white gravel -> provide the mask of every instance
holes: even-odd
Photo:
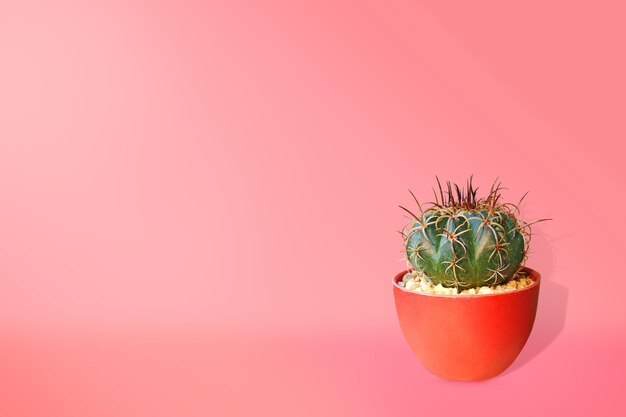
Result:
[[[456,288],[451,288],[445,287],[440,284],[435,285],[427,278],[415,271],[406,273],[402,280],[398,282],[398,285],[412,292],[421,293],[452,295],[466,295],[487,294],[502,293],[509,292],[524,288],[532,284],[534,282],[525,275],[518,274],[517,278],[511,280],[505,284],[494,286],[485,286],[463,290],[458,292]]]

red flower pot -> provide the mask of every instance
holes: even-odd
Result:
[[[486,379],[498,375],[510,366],[523,348],[531,332],[536,314],[541,274],[528,268],[523,269],[534,282],[530,286],[514,291],[495,294],[469,295],[443,295],[411,292],[397,285],[407,271],[395,275],[393,282],[394,296],[399,322],[405,338],[416,355],[430,372],[446,379],[470,381]]]

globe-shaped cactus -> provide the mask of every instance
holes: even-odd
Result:
[[[530,238],[530,224],[515,216],[519,211],[519,205],[525,196],[516,204],[500,202],[502,188],[495,181],[487,197],[476,199],[478,188],[474,189],[471,176],[465,189],[447,182],[447,191],[444,192],[438,178],[439,194],[433,189],[436,199],[424,210],[413,193],[411,193],[419,208],[419,216],[401,206],[412,218],[402,231],[406,258],[412,267],[435,284],[440,284],[446,287],[455,287],[460,290],[483,286],[503,284],[512,279],[523,267],[527,257]]]

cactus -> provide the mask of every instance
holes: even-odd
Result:
[[[418,206],[420,215],[416,215],[404,207],[399,206],[411,216],[411,220],[401,231],[407,260],[413,268],[436,284],[440,284],[446,287],[455,287],[459,290],[489,285],[498,285],[508,282],[522,269],[527,258],[530,239],[530,224],[549,219],[542,219],[532,223],[527,223],[516,217],[515,213],[519,214],[519,205],[526,195],[521,198],[518,204],[500,202],[501,183],[494,182],[486,198],[476,199],[478,188],[474,189],[471,176],[464,189],[447,181],[447,190],[445,195],[438,178],[439,196],[434,189],[435,202],[430,202],[430,207],[423,209],[414,194],[409,190]]]

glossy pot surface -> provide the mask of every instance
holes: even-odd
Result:
[[[410,347],[428,370],[434,374],[449,380],[482,380],[498,375],[511,365],[523,348],[531,332],[536,314],[540,283],[540,274],[528,268],[523,269],[534,282],[529,287],[505,293],[474,295],[442,295],[411,292],[397,285],[407,271],[397,274],[393,281],[394,298],[401,329]]]

